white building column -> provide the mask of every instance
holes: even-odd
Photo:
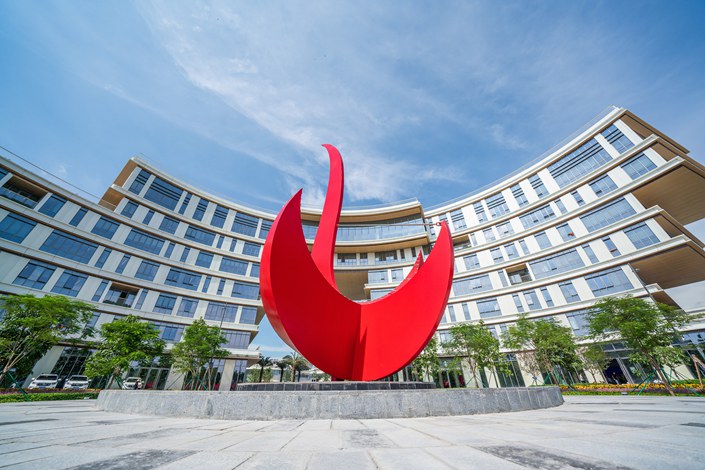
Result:
[[[36,362],[29,377],[28,376],[23,385],[24,388],[28,387],[31,382],[31,379],[43,373],[50,373],[58,361],[65,347],[56,345],[50,348],[44,356],[40,360]]]

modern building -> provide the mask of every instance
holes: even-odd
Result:
[[[355,300],[375,299],[393,290],[410,270],[419,251],[427,254],[436,237],[434,227],[422,224],[448,221],[455,246],[455,272],[450,301],[438,331],[439,341],[445,341],[453,324],[483,320],[492,333],[499,336],[523,312],[534,318],[551,317],[572,328],[578,338],[586,334],[586,313],[601,296],[626,294],[676,305],[665,289],[705,280],[705,251],[702,243],[683,226],[705,217],[705,168],[687,156],[689,151],[627,110],[613,106],[557,147],[517,171],[477,191],[435,207],[424,207],[416,200],[382,206],[342,210],[336,250],[335,280],[342,293]],[[175,179],[137,157],[130,160],[100,201],[93,203],[7,160],[0,161],[0,293],[58,293],[96,304],[95,325],[133,312],[158,326],[167,342],[177,342],[185,325],[201,317],[225,330],[231,355],[219,365],[221,389],[235,384],[258,355],[248,347],[264,314],[257,296],[260,249],[276,214],[256,210],[219,198]],[[78,374],[89,351],[58,345],[35,365],[34,373]],[[637,383],[644,374],[618,342],[608,346],[612,362],[606,372]],[[157,363],[153,369],[138,371],[155,388],[180,388],[179,376]],[[683,345],[704,359],[705,323],[694,322],[683,331]],[[512,361],[514,373],[499,375],[500,386],[530,384],[533,378]],[[321,211],[303,209],[305,237],[312,243]],[[462,372],[446,373],[449,385],[460,385]]]

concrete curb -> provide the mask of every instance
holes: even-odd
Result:
[[[96,403],[97,409],[114,412],[162,416],[238,420],[404,418],[463,415],[519,411],[554,407],[564,403],[559,387],[532,387],[530,388],[398,390],[374,391],[277,391],[273,392],[163,391],[141,390],[136,391],[108,390],[101,391]]]

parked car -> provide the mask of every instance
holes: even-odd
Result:
[[[89,380],[87,376],[81,375],[71,375],[65,382],[63,388],[66,389],[79,390],[83,390],[87,389],[89,384]]]
[[[58,375],[54,374],[41,374],[35,378],[33,378],[28,388],[31,389],[50,389],[57,388],[59,379]]]
[[[122,389],[127,390],[135,390],[140,389],[143,387],[143,383],[141,378],[137,377],[129,377],[123,382]]]

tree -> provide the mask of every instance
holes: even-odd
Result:
[[[603,372],[610,362],[610,358],[609,358],[600,344],[590,344],[582,347],[579,352],[582,358],[583,365],[586,371],[588,371],[592,376],[594,381],[596,381],[596,373],[601,375],[605,382],[608,382]]]
[[[590,334],[596,340],[608,340],[617,337],[632,351],[629,358],[634,362],[650,366],[665,386],[671,395],[675,395],[673,390],[663,371],[664,366],[674,367],[682,362],[684,358],[682,349],[672,344],[681,338],[680,330],[694,318],[681,310],[665,304],[648,302],[642,299],[630,297],[608,297],[595,304],[588,317]]]
[[[0,307],[5,311],[0,320],[0,363],[3,367],[0,371],[0,384],[9,370],[14,368],[19,364],[28,363],[27,359],[38,359],[61,340],[74,339],[83,338],[91,333],[86,324],[92,317],[93,309],[91,305],[62,296],[51,296],[37,297],[26,294],[24,295],[9,295],[0,299]]]
[[[504,345],[508,348],[515,351],[518,358],[533,375],[539,376],[546,371],[556,384],[561,382],[558,369],[563,370],[563,379],[568,382],[565,376],[565,371],[580,368],[582,364],[576,352],[577,347],[570,328],[560,325],[552,319],[545,319],[533,320],[528,318],[526,314],[522,314],[514,325],[510,326],[503,336]]]
[[[90,377],[109,375],[107,386],[109,389],[115,377],[120,377],[133,361],[141,365],[148,365],[158,356],[162,354],[165,346],[164,340],[159,339],[160,330],[150,323],[141,321],[139,317],[131,315],[124,318],[102,325],[99,334],[101,341],[95,353],[86,361],[85,374]]]
[[[300,378],[300,372],[303,370],[307,370],[310,366],[309,362],[302,356],[296,352],[292,352],[292,353],[283,357],[281,361],[285,363],[289,367],[291,367],[291,381],[294,382],[296,378],[296,373],[299,372],[299,380]]]
[[[276,365],[276,367],[280,369],[280,382],[283,382],[284,375],[285,371],[289,366],[289,362],[283,358],[280,359],[275,361],[274,365]]]
[[[185,374],[190,374],[192,382],[203,381],[203,368],[214,358],[223,358],[228,356],[229,352],[221,347],[227,340],[218,326],[210,326],[202,319],[198,319],[185,328],[182,340],[174,346],[171,352],[175,369]],[[212,367],[209,368],[207,388],[212,390]]]
[[[274,364],[274,362],[272,358],[267,356],[262,356],[257,363],[260,367],[259,379],[258,382],[262,382],[263,376],[265,369],[266,368]]]
[[[502,368],[505,364],[504,356],[500,351],[500,345],[499,340],[492,335],[486,327],[481,319],[480,322],[473,324],[467,323],[459,324],[451,328],[450,332],[451,336],[451,340],[444,345],[444,349],[450,353],[467,359],[475,384],[479,389],[480,380],[478,373],[488,367],[494,375],[494,369],[498,367]]]
[[[438,347],[438,341],[434,335],[421,353],[414,359],[411,365],[414,375],[422,381],[426,377],[432,378],[437,376],[439,370]]]

